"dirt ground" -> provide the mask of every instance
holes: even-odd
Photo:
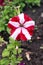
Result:
[[[27,65],[43,65],[43,5],[42,3],[40,7],[34,7],[31,9],[27,7],[26,11],[24,12],[27,14],[35,21],[35,26],[34,35],[32,36],[32,40],[30,41],[24,42],[23,41],[21,46],[24,50],[23,51],[23,55],[24,61],[26,64]],[[31,55],[30,53],[31,60],[29,62],[25,56],[25,53],[31,51],[32,53]]]

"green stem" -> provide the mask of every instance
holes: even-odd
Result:
[[[19,15],[20,13],[20,6],[15,6],[17,7],[14,7],[16,11],[16,14]]]

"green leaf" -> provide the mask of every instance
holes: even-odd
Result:
[[[3,38],[0,36],[0,42],[4,42]]]
[[[13,54],[15,54],[16,56],[17,52],[16,47],[13,51],[12,49]]]
[[[20,61],[16,61],[15,64],[21,63],[20,62]]]
[[[7,47],[8,50],[12,50],[16,47],[12,44],[8,44]]]
[[[24,60],[20,57],[22,56],[18,56],[17,61],[21,61]]]
[[[17,60],[16,61],[16,56],[12,55],[11,58],[11,65],[15,65],[15,63]]]
[[[5,49],[2,54],[2,57],[8,57],[10,54],[10,52],[6,49]]]
[[[12,54],[13,55],[9,58],[15,62],[16,60],[16,56]]]
[[[15,40],[11,37],[9,37],[9,42],[10,44],[14,44],[15,42]]]
[[[9,41],[10,39],[9,43],[15,45],[13,46],[18,46],[19,47],[21,45],[19,41],[14,40],[13,38],[9,37]]]
[[[21,47],[19,46],[21,45],[19,41],[15,41],[15,46]]]
[[[1,28],[0,26],[0,32],[6,29],[4,27],[3,25]]]
[[[20,61],[24,60],[20,57],[22,56],[18,56],[18,57],[15,63],[18,63],[16,64],[20,63]]]
[[[0,65],[8,65],[9,64],[9,60],[5,58],[1,60],[0,61]]]
[[[19,54],[23,51],[22,50],[20,47],[18,50],[18,54]]]

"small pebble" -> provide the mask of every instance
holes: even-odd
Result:
[[[43,11],[41,14],[41,17],[43,17]]]
[[[31,52],[26,52],[26,57],[28,60],[29,62],[31,60],[30,56]]]
[[[33,10],[33,13],[37,12],[35,11],[37,10]]]
[[[38,41],[40,38],[41,37],[37,37]]]

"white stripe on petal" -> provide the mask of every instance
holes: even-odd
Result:
[[[27,39],[28,40],[32,39],[31,38],[31,36],[28,31],[24,28],[22,28],[22,32],[25,36]]]
[[[15,27],[19,27],[20,24],[18,22],[14,22],[10,21],[8,22]]]
[[[11,36],[13,38],[14,38],[15,41],[17,37],[21,31],[21,28],[17,28]]]
[[[20,23],[23,24],[25,20],[24,18],[24,14],[22,13],[18,15],[20,20]]]
[[[24,23],[24,27],[26,28],[30,26],[35,25],[35,22],[33,21],[28,21]]]

